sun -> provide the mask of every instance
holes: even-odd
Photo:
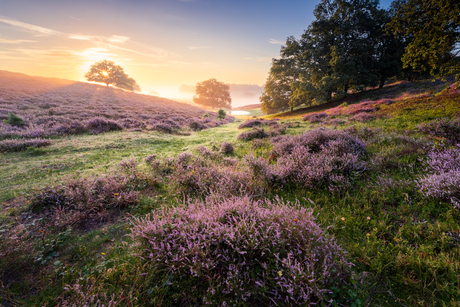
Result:
[[[102,73],[106,78],[108,75],[109,74],[105,71],[102,71]]]

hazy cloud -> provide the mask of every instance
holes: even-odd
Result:
[[[281,41],[280,41],[270,38],[269,43],[272,44],[276,44],[283,45],[286,43]]]
[[[41,34],[52,35],[59,35],[63,34],[63,33],[46,28],[26,23],[13,20],[6,19],[4,18],[0,18],[0,22],[1,22],[18,27],[29,30],[41,33]]]
[[[111,37],[107,39],[109,41],[113,43],[124,43],[129,40],[129,37],[122,36],[116,35],[112,35]]]
[[[37,41],[31,40],[12,40],[4,39],[0,38],[0,43],[9,44],[17,44],[26,43],[35,42]]]
[[[77,40],[93,40],[94,38],[93,36],[81,35],[69,35],[69,38]]]

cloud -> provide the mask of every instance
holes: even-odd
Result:
[[[26,23],[13,20],[6,19],[4,18],[0,18],[0,22],[1,22],[18,27],[29,30],[41,33],[41,34],[50,35],[62,35],[63,33],[61,32],[46,28]]]
[[[4,39],[0,38],[0,43],[7,44],[17,44],[26,43],[35,42],[37,41],[31,40],[12,40]]]
[[[130,39],[129,37],[121,36],[117,35],[113,35],[107,39],[109,42],[116,43],[124,43]]]
[[[286,43],[281,41],[280,41],[270,38],[269,43],[272,44],[276,44],[283,45]]]
[[[212,46],[188,46],[187,48],[192,50],[199,49],[209,49],[214,47]]]
[[[93,36],[81,35],[69,35],[70,40],[71,39],[80,40],[93,40],[94,38]]]

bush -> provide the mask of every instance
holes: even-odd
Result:
[[[363,112],[359,113],[358,113],[350,118],[351,121],[366,122],[370,121],[375,119],[376,117],[377,116],[373,115]]]
[[[92,119],[87,122],[86,127],[91,133],[96,134],[97,134],[110,131],[122,130],[123,129],[121,125],[120,125],[116,122],[112,120],[108,120],[104,118],[101,117],[97,117]]]
[[[264,123],[263,122],[262,120],[254,119],[250,119],[252,120],[248,120],[238,126],[238,129],[247,128],[252,128],[256,126],[260,126]]]
[[[0,141],[0,152],[15,152],[22,151],[26,150],[31,147],[37,148],[47,146],[51,144],[51,141],[38,138],[34,139],[26,140],[4,140]]]
[[[352,264],[347,261],[345,253],[334,239],[329,238],[316,223],[311,210],[299,208],[298,204],[286,203],[279,199],[272,202],[267,200],[254,202],[248,197],[235,198],[224,200],[215,197],[204,202],[190,203],[186,206],[170,209],[163,209],[147,218],[133,218],[131,238],[141,242],[140,255],[146,266],[151,266],[150,272],[164,289],[166,305],[176,305],[182,300],[186,300],[193,306],[208,304],[216,306],[254,305],[258,306],[283,305],[305,305],[315,303],[330,303],[326,296],[335,287],[341,288],[350,281]]]
[[[367,168],[362,156],[365,152],[365,147],[361,141],[345,132],[332,130],[320,129],[316,129],[299,136],[289,136],[276,140],[273,146],[272,157],[277,158],[277,161],[273,176],[280,184],[291,183],[310,189],[326,188],[333,192],[339,192],[343,191],[351,186],[355,177],[366,170]]]
[[[242,140],[249,141],[255,139],[260,139],[268,137],[268,134],[265,133],[263,129],[259,129],[255,128],[253,130],[239,134],[237,138],[238,140]]]
[[[314,123],[321,122],[323,118],[327,118],[329,116],[324,112],[320,112],[322,113],[313,113],[305,115],[302,119],[303,121],[307,121],[307,119],[310,123]]]
[[[24,120],[20,117],[12,112],[8,112],[8,118],[3,120],[5,123],[14,126],[23,126],[24,124]]]
[[[138,192],[133,190],[136,184],[135,179],[125,176],[116,176],[112,177],[103,177],[88,179],[69,180],[67,183],[55,186],[46,187],[42,189],[34,195],[30,202],[30,208],[33,212],[46,215],[50,225],[61,229],[69,226],[86,227],[92,223],[105,220],[108,216],[106,212],[109,209],[124,208],[137,202],[138,198]]]
[[[428,165],[427,170],[430,174],[421,177],[417,182],[418,189],[423,195],[427,197],[447,200],[453,198],[460,198],[460,147],[459,149],[440,151],[432,151],[428,156]]]
[[[190,121],[188,125],[189,125],[190,129],[192,129],[194,131],[199,131],[207,128],[206,127],[205,125],[204,125],[200,122],[196,120],[191,120],[193,121]]]
[[[229,154],[233,153],[234,149],[234,147],[232,143],[227,142],[223,142],[220,146],[220,152],[224,154]]]
[[[227,114],[225,110],[221,109],[219,109],[218,112],[218,118],[221,120],[225,118]]]
[[[416,128],[421,132],[430,135],[434,137],[440,137],[444,138],[451,144],[460,144],[460,120],[458,119],[450,120],[446,118],[441,118],[443,119],[438,119],[425,124],[420,125]]]

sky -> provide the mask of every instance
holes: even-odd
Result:
[[[194,93],[179,90],[182,85],[193,86],[198,82],[213,78],[229,84],[253,84],[255,91],[260,90],[267,78],[272,58],[279,56],[280,48],[288,36],[299,37],[314,19],[313,11],[319,0],[307,1],[277,0],[138,0],[0,0],[0,70],[25,73],[30,75],[62,78],[84,82],[84,75],[95,62],[105,59],[112,61],[123,67],[125,72],[137,81],[143,93],[155,92],[166,98],[190,98]],[[233,106],[258,101],[256,94],[251,101],[234,101]],[[381,1],[381,7],[388,7],[391,1]]]

